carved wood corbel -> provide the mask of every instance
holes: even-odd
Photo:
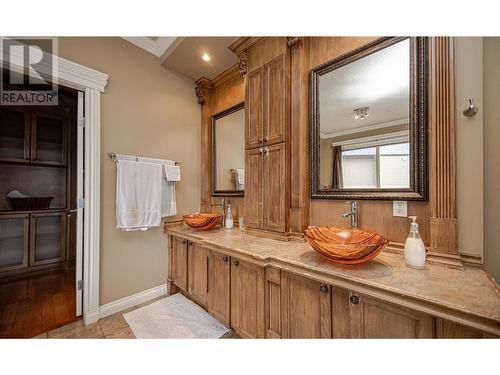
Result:
[[[201,104],[205,103],[207,100],[212,88],[212,85],[210,80],[204,77],[202,77],[195,82],[196,84],[195,90],[197,98],[198,98],[198,103]]]
[[[293,36],[295,37],[287,37],[287,44],[289,48],[292,48],[296,46],[301,44],[303,41],[303,37]]]
[[[247,53],[245,49],[239,56],[239,61],[238,65],[239,65],[240,74],[244,77],[247,73],[247,67],[248,69],[247,62]]]

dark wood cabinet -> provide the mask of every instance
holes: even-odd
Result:
[[[245,338],[265,338],[265,299],[264,295],[265,281],[265,275],[264,268],[254,264],[240,260],[236,258],[231,258],[231,325],[238,335]]]
[[[31,115],[31,162],[40,164],[62,166],[67,165],[67,150],[68,122],[64,115],[56,113],[32,112]]]
[[[45,213],[30,214],[30,249],[29,266],[35,266],[63,262],[66,258],[67,230],[67,216],[66,212],[45,212]]]
[[[210,250],[209,256],[208,295],[208,310],[214,317],[227,326],[231,325],[230,324],[230,257]]]
[[[286,272],[282,272],[281,276],[282,328],[282,338],[331,338],[331,288],[327,285],[321,283],[307,278]]]
[[[0,160],[10,162],[30,162],[30,112],[19,108],[4,107],[0,106]]]
[[[188,245],[188,288],[187,288],[190,298],[205,308],[208,306],[208,278],[209,256],[209,250],[189,240]]]
[[[12,214],[0,215],[0,273],[24,269],[28,267],[29,239],[29,214]]]

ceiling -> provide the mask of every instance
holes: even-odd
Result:
[[[328,138],[380,128],[408,123],[409,113],[409,79],[410,75],[409,48],[409,39],[400,42],[368,56],[332,71],[320,77],[319,83],[320,101],[320,130],[322,138]],[[368,112],[369,116],[363,120],[354,118],[354,108],[369,107]]]
[[[160,63],[166,68],[181,74],[192,80],[196,80],[202,77],[212,79],[233,65],[237,63],[237,58],[235,54],[227,48],[238,37],[122,37],[127,41],[159,57]],[[205,61],[201,59],[205,53],[210,57],[210,61]]]
[[[227,48],[237,37],[185,37],[163,60],[162,65],[167,68],[177,72],[193,80],[203,77],[210,79],[214,78],[231,66],[237,63],[237,56]],[[210,61],[203,61],[201,57],[206,53],[210,57]]]

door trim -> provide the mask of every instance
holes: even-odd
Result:
[[[45,61],[53,61],[57,69],[58,74],[57,81],[59,85],[85,92],[85,162],[86,172],[83,179],[85,194],[85,211],[83,227],[83,317],[85,324],[90,324],[99,320],[99,308],[100,298],[99,294],[100,282],[99,268],[100,246],[100,165],[101,161],[100,138],[100,94],[104,92],[108,81],[109,75],[57,56],[51,55],[52,59],[44,59],[39,65],[43,65]],[[25,70],[23,65],[17,65],[15,61],[24,61],[20,55],[6,62],[0,53],[0,65],[8,66],[11,71],[24,74]],[[52,72],[52,65],[43,66],[47,72]],[[28,70],[28,75],[36,77],[36,73],[32,70]],[[47,77],[51,80],[55,77]]]

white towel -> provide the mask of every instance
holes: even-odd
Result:
[[[162,186],[163,175],[162,169],[162,165],[132,161],[120,160],[117,163],[116,202],[116,212],[117,228],[127,231],[136,230],[146,230],[153,227],[161,226]]]
[[[177,211],[176,210],[176,201],[175,186],[175,182],[167,180],[167,171],[171,166],[175,166],[175,161],[168,161],[168,164],[163,166],[162,191],[162,210],[161,215],[163,219],[163,217],[176,215]],[[180,180],[180,173],[179,178]]]
[[[244,185],[245,181],[245,174],[244,169],[236,169],[237,179],[238,183],[242,185]]]
[[[181,181],[181,177],[180,168],[179,166],[175,166],[175,162],[173,165],[165,165],[164,168],[166,180],[170,182],[179,181]]]

